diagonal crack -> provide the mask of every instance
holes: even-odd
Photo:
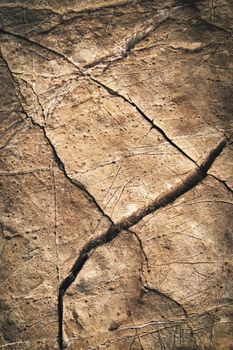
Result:
[[[176,6],[165,10],[161,13],[157,15],[152,19],[150,24],[144,27],[144,29],[135,33],[125,41],[125,43],[119,48],[118,49],[115,54],[111,54],[103,57],[97,60],[85,65],[84,68],[89,69],[94,67],[100,64],[111,64],[112,62],[120,60],[127,57],[137,44],[139,43],[146,38],[153,32],[163,23],[169,18],[171,14],[175,12],[176,10],[181,8],[183,6]]]
[[[233,194],[233,189],[229,186],[225,180],[223,180],[212,174],[209,174],[210,176],[214,178],[219,182],[226,188],[229,193],[231,193],[232,196]]]
[[[228,139],[225,138],[212,150],[202,164],[197,168],[182,182],[165,194],[158,197],[149,205],[135,212],[127,218],[115,224],[113,223],[107,231],[95,239],[89,241],[83,248],[68,275],[60,284],[58,298],[58,316],[59,324],[58,339],[59,349],[63,350],[63,298],[67,290],[76,278],[89,258],[98,247],[110,242],[119,235],[122,230],[127,230],[136,224],[146,216],[153,213],[162,208],[172,203],[183,194],[197,186],[207,175],[210,168],[215,160],[227,145]]]
[[[47,134],[45,127],[33,119],[26,111],[19,96],[21,96],[24,100],[24,97],[20,91],[20,87],[14,76],[11,71],[7,61],[3,56],[1,51],[1,57],[5,63],[11,76],[18,94],[18,100],[22,109],[22,110],[28,119],[31,120],[32,125],[33,125],[39,128],[42,132],[51,149],[53,157],[54,160],[57,166],[62,172],[68,181],[73,185],[79,188],[85,195],[87,199],[95,205],[98,210],[102,215],[104,217],[108,219],[110,223],[113,223],[111,219],[104,211],[96,200],[93,195],[90,194],[83,184],[69,176],[66,170],[64,163],[60,157],[59,156],[54,145]]]
[[[37,122],[31,117],[27,115],[28,118],[31,119],[32,124],[38,127],[42,130],[44,137],[47,141],[52,151],[53,157],[54,160],[57,165],[57,166],[62,172],[68,181],[72,184],[77,187],[84,193],[86,197],[90,202],[94,203],[99,212],[105,217],[112,223],[112,221],[110,217],[105,213],[97,201],[94,197],[85,187],[85,186],[75,179],[69,176],[66,170],[64,163],[60,157],[59,156],[54,145],[48,136],[46,132],[45,127],[40,124]]]
[[[210,22],[205,19],[201,17],[201,22],[207,26],[208,26],[212,29],[213,29],[224,32],[226,34],[230,37],[232,36],[232,35],[231,31],[229,31],[226,29],[214,23]]]
[[[150,124],[152,129],[156,129],[170,145],[177,149],[181,154],[187,158],[197,166],[197,163],[183,150],[173,141],[172,141],[162,128],[161,128],[157,125],[143,112],[141,108],[136,105],[136,103],[126,97],[118,92],[112,89],[106,85],[94,78],[89,75],[88,75],[91,80],[92,81],[100,86],[107,91],[110,95],[121,98],[122,99],[136,109],[139,114]]]
[[[11,32],[2,28],[0,28],[0,34],[7,35],[14,37],[20,40],[29,44],[30,45],[34,45],[40,48],[41,49],[51,53],[54,55],[59,57],[66,61],[69,65],[70,64],[77,70],[82,74],[81,70],[80,69],[76,63],[71,59],[62,53],[55,50],[50,47],[44,46],[44,45],[33,40],[29,38],[22,35]]]
[[[189,317],[187,312],[185,308],[178,302],[174,299],[168,295],[152,287],[150,287],[144,284],[142,280],[140,281],[144,290],[148,293],[155,294],[153,295],[158,295],[164,297],[170,301],[176,304],[176,305],[182,312],[185,317],[186,318],[188,319]]]
[[[170,15],[183,6],[178,5],[168,9],[164,9],[160,14],[156,15],[144,29],[135,33],[125,41],[125,43],[115,52],[117,53],[110,54],[99,59],[84,66],[87,70],[96,66],[100,64],[110,64],[115,61],[117,61],[128,56],[128,55],[137,44],[146,38],[171,16]],[[21,35],[17,33],[11,32],[5,29],[0,28],[0,33],[13,36],[17,38],[27,42],[31,45],[36,45],[42,49],[49,51],[54,54],[64,59],[69,63],[73,65],[80,73],[85,75],[86,72],[81,72],[81,70],[75,61],[71,58],[57,51],[29,38],[29,37]],[[63,21],[55,25],[54,28],[64,23],[69,22],[74,20],[77,16]],[[51,31],[51,28],[48,30]],[[46,34],[46,30],[44,33]]]
[[[35,45],[56,55],[67,61],[67,63],[71,64],[76,69],[77,69],[80,75],[88,77],[91,81],[106,90],[110,95],[118,97],[122,99],[136,109],[139,114],[151,125],[151,127],[157,130],[169,144],[176,148],[180,153],[191,161],[196,165],[198,164],[183,150],[173,141],[169,137],[162,128],[157,125],[136,105],[136,103],[126,97],[118,92],[112,89],[106,85],[94,78],[87,72],[83,72],[77,64],[71,59],[59,52],[53,49],[49,48],[26,37],[5,30],[0,28],[0,33],[13,36],[21,40],[25,41],[31,45]],[[169,10],[169,15],[177,9],[182,6],[178,6],[173,8]],[[12,78],[16,83],[16,81],[11,71]],[[168,18],[168,15],[163,15],[164,18]],[[131,44],[128,43],[128,51]],[[5,59],[9,71],[10,69]],[[135,43],[134,47],[136,45],[136,41]]]
[[[187,311],[183,305],[173,298],[163,292],[159,291],[159,290],[144,284],[142,280],[142,278],[140,278],[140,282],[145,292],[148,293],[152,294],[156,296],[160,296],[163,298],[165,298],[176,305],[178,309],[180,309],[181,310],[187,325],[193,334],[196,344],[197,345],[198,345],[197,343],[199,339],[198,334],[197,337],[194,335],[194,328],[191,320]]]
[[[134,213],[126,219],[114,224],[108,216],[108,218],[112,223],[109,229],[99,237],[88,242],[81,251],[79,256],[72,268],[69,275],[63,280],[59,287],[58,304],[59,330],[58,340],[60,349],[63,349],[63,298],[67,290],[73,282],[93,252],[99,247],[111,241],[119,235],[122,230],[127,230],[144,218],[146,216],[172,203],[179,197],[199,184],[206,176],[213,163],[222,151],[227,146],[227,139],[224,139],[212,150],[204,162],[185,180],[166,194],[157,198],[157,199],[146,207]],[[107,217],[93,196],[88,192],[84,186],[77,181],[73,179],[67,174],[64,163],[59,156],[54,145],[48,136],[45,127],[35,121],[32,117],[28,116],[25,110],[21,104],[26,116],[31,120],[32,124],[40,128],[51,148],[54,159],[58,167],[69,181],[74,185],[81,189],[91,201],[93,201],[102,214]],[[121,98],[135,108],[147,122],[151,124],[151,127],[156,129],[165,139],[168,142],[187,158],[196,164],[196,162],[191,158],[169,138],[163,130],[147,117],[143,111],[132,101],[93,78],[88,75],[91,80],[97,84],[100,85],[112,95]],[[36,45],[51,52],[52,53],[61,57],[71,64],[83,75],[85,75],[74,62],[67,57],[60,53],[22,36],[7,32],[0,28],[0,33],[11,35],[26,41],[31,44]],[[136,34],[126,42],[122,52],[123,57],[129,53],[139,41],[143,39],[143,35],[150,35],[147,33]],[[153,292],[150,287],[144,286],[145,290],[149,292]],[[228,185],[223,181],[218,179],[226,186]],[[182,304],[176,303],[182,308]],[[14,82],[16,83],[15,79],[13,78]]]

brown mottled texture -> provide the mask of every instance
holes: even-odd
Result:
[[[0,349],[13,350],[59,349],[84,350],[233,350],[233,282],[232,276],[233,234],[232,206],[233,202],[232,131],[233,62],[232,57],[233,6],[231,1],[220,0],[140,1],[18,0],[1,0],[0,8],[0,243]]]

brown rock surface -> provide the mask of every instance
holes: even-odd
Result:
[[[50,349],[95,350],[233,350],[232,262],[233,244],[232,227],[233,182],[232,151],[232,68],[232,27],[233,7],[231,1],[126,1],[9,0],[0,2],[0,114],[1,118],[0,161],[0,349],[18,350]]]

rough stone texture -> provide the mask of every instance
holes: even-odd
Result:
[[[231,1],[110,1],[54,1],[9,0],[0,2],[0,114],[1,118],[0,161],[0,267],[0,348],[12,350],[58,349],[58,328],[60,348],[87,350],[229,350],[233,350],[232,267],[233,237],[232,205],[233,187],[232,146],[232,96],[233,70],[232,53],[233,7]]]

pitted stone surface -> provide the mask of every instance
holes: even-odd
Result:
[[[0,135],[0,280],[0,349],[33,350],[37,349],[108,350],[232,350],[233,337],[232,300],[232,258],[233,248],[232,225],[232,110],[232,25],[233,9],[230,1],[77,1],[50,1],[7,0],[0,3]]]

